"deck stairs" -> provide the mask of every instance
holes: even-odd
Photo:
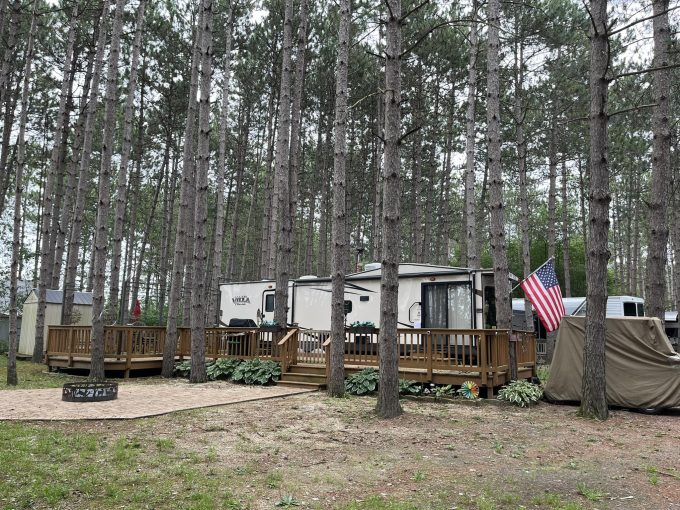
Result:
[[[277,384],[285,386],[309,388],[309,389],[322,390],[326,388],[326,370],[324,365],[310,365],[298,364],[291,366],[287,372],[281,374],[281,378]]]

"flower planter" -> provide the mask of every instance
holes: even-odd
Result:
[[[357,334],[377,334],[378,330],[377,328],[373,327],[348,327],[350,328],[346,328],[346,332]]]

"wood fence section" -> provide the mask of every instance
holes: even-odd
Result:
[[[515,345],[520,378],[536,376],[536,342],[533,333],[496,330],[398,329],[397,348],[399,368],[402,377],[419,381],[447,384],[458,384],[465,380],[474,380],[483,387],[499,386],[509,380],[509,346]],[[294,329],[275,331],[253,328],[205,328],[206,359],[231,358],[247,359],[264,358],[281,362],[284,374],[293,366],[328,367],[330,331]],[[128,377],[130,370],[160,368],[165,344],[166,332],[164,327],[109,326],[105,328],[105,365],[107,370],[123,370]],[[91,327],[49,326],[46,361],[49,367],[77,368],[89,368]],[[349,371],[369,367],[377,367],[379,360],[379,333],[377,329],[346,329],[344,341],[345,364]],[[189,328],[179,328],[176,356],[177,361],[190,357],[191,341]]]

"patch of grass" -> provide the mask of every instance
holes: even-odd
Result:
[[[278,472],[273,472],[268,474],[265,480],[266,486],[271,489],[276,489],[280,488],[283,480],[283,476]]]
[[[496,510],[496,505],[495,501],[487,496],[481,495],[476,500],[476,506],[477,510]]]
[[[355,501],[340,507],[340,510],[421,510],[423,507],[410,502],[388,499],[378,496],[373,496],[361,501]]]
[[[281,507],[285,508],[294,507],[300,506],[300,503],[294,496],[290,495],[285,495],[276,503],[275,507]]]
[[[421,482],[425,480],[425,473],[424,473],[421,471],[416,471],[414,475],[413,480],[416,482]]]
[[[599,490],[588,487],[584,482],[577,482],[577,492],[584,497],[590,501],[596,502],[602,500],[606,494]]]
[[[29,361],[17,360],[17,375],[19,384],[16,386],[10,386],[6,385],[7,371],[7,357],[1,354],[0,359],[0,390],[29,389],[60,388],[65,383],[86,380],[86,375],[74,375],[55,372],[48,373],[46,364],[35,364]]]

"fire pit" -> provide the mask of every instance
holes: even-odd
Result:
[[[67,383],[63,385],[62,401],[71,402],[97,402],[113,400],[117,399],[118,389],[118,383],[114,382],[78,382],[76,383]]]

